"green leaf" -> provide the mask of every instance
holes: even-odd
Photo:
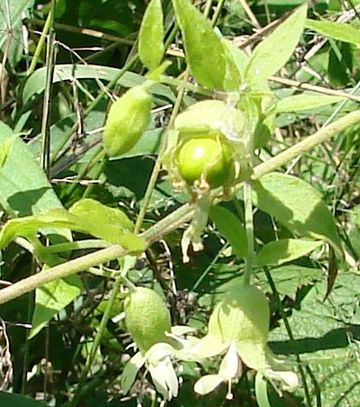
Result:
[[[52,319],[57,313],[63,309],[75,299],[79,296],[83,287],[80,278],[76,275],[74,275],[64,279],[59,279],[49,283],[41,287],[36,290],[35,307],[34,313],[32,319],[32,327],[29,335],[29,339],[35,336],[44,328],[48,321]]]
[[[64,209],[59,208],[47,211],[34,216],[29,216],[10,220],[4,225],[0,231],[0,248],[4,248],[6,246],[17,237],[25,237],[30,239],[35,236],[40,229],[47,229],[62,228],[76,230],[80,230],[76,223],[76,218],[70,214]]]
[[[160,64],[164,53],[164,45],[163,40],[164,36],[163,15],[161,0],[151,0],[145,12],[141,25],[139,36],[139,57],[143,64],[150,70],[157,68]]]
[[[304,256],[317,248],[324,243],[320,241],[315,241],[295,239],[283,239],[277,241],[271,242],[267,244],[262,248],[258,254],[255,259],[255,265],[261,266],[268,265],[280,265],[284,263],[289,262],[298,258]]]
[[[295,112],[311,110],[324,106],[338,102],[344,100],[344,98],[340,96],[321,95],[305,94],[296,95],[284,98],[279,101],[276,106],[276,113],[291,112]]]
[[[232,247],[234,254],[240,258],[244,258],[247,253],[247,242],[246,233],[242,223],[239,218],[226,208],[219,206],[215,206],[211,208],[209,215],[211,220],[215,223],[217,228],[222,235],[228,240]]]
[[[222,42],[224,46],[226,51],[230,54],[233,61],[236,66],[240,76],[240,78],[243,78],[245,74],[246,67],[248,63],[249,58],[247,54],[242,50],[234,45],[231,41],[226,39],[222,39]]]
[[[74,64],[57,64],[54,69],[53,83],[57,83],[65,81],[73,81],[75,77],[77,80],[84,79],[95,79],[109,81],[113,80],[119,73],[119,69],[105,66],[95,65],[76,65],[74,69]],[[29,101],[31,97],[44,91],[46,80],[46,66],[37,70],[26,80],[22,95],[22,99],[24,104]],[[142,84],[147,79],[140,75],[130,72],[126,72],[120,79],[118,83],[120,85],[127,88]],[[171,101],[175,101],[175,97],[172,91],[166,86],[159,84],[154,84],[150,90],[153,93],[166,98]]]
[[[325,36],[341,41],[350,43],[355,45],[360,46],[360,30],[348,24],[344,23],[335,22],[327,21],[318,21],[307,19],[305,23],[305,27],[309,29],[313,30]]]
[[[0,405],[3,407],[46,407],[47,405],[46,403],[32,399],[28,397],[19,394],[15,394],[3,392],[0,392]]]
[[[314,283],[322,280],[324,276],[322,269],[304,267],[291,264],[271,269],[271,275],[277,290],[280,295],[286,295],[294,300],[295,300],[297,292],[301,287],[313,285]],[[265,274],[263,273],[256,273],[257,282],[263,291],[270,293],[272,292],[271,288]]]
[[[62,205],[49,183],[45,174],[29,151],[27,146],[21,139],[14,135],[9,135],[6,133],[0,133],[0,148],[2,159],[2,165],[0,168],[0,204],[11,217],[28,215],[52,208],[61,208]]]
[[[14,1],[4,0],[0,0],[0,31],[2,34],[0,40],[0,48],[1,50],[8,40],[10,38],[14,39],[13,37],[17,30],[21,30],[20,26],[23,15],[27,9],[33,6],[35,0],[18,0]],[[10,46],[11,44],[14,41],[10,41]]]
[[[103,239],[111,243],[119,244],[128,249],[137,252],[142,252],[146,246],[146,242],[141,238],[132,233],[133,225],[129,219],[120,209],[110,208],[93,199],[82,199],[76,203],[70,208],[69,212],[77,217],[77,221],[80,226],[90,234],[98,238]]]
[[[140,368],[144,365],[146,359],[142,356],[141,352],[139,352],[133,356],[128,362],[125,366],[121,378],[121,388],[125,395],[126,394],[127,394],[135,380],[137,374]]]
[[[358,384],[360,373],[360,365],[358,359],[358,349],[357,344],[359,337],[360,310],[358,306],[360,287],[360,280],[357,273],[347,273],[339,274],[331,295],[331,301],[323,301],[327,288],[326,281],[317,284],[307,293],[301,304],[301,308],[293,309],[288,319],[295,340],[289,340],[288,333],[282,321],[279,327],[272,331],[269,345],[275,354],[286,355],[293,360],[294,355],[299,354],[303,365],[308,366],[312,378],[316,378],[316,385],[308,386],[311,399],[311,405],[317,405],[317,400],[321,398],[323,406],[357,406],[360,398],[360,388]],[[297,395],[303,397],[303,388],[299,388]]]
[[[334,219],[329,210],[321,198],[321,195],[310,185],[304,181],[296,177],[279,173],[271,173],[264,176],[258,181],[254,182],[254,202],[259,208],[273,216],[293,232],[305,236],[309,236],[318,239],[323,239],[332,245],[339,255],[342,255],[341,242],[339,237]]]
[[[255,49],[250,59],[246,72],[246,81],[255,86],[261,80],[267,79],[281,69],[290,58],[294,51],[303,31],[307,10],[307,4],[304,3],[289,17],[278,27],[274,30],[272,34],[260,43]]]
[[[221,40],[214,31],[211,24],[189,0],[173,0],[173,4],[177,20],[181,30],[183,37],[187,62],[193,77],[204,87],[225,90],[236,89],[240,80],[238,71],[230,55],[226,50]]]

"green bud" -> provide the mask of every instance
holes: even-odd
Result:
[[[171,319],[170,314],[162,298],[154,291],[150,289],[142,287],[138,287],[132,291],[126,299],[124,304],[125,316],[125,325],[141,352],[144,353],[157,343],[162,342],[170,343],[170,339],[166,336],[166,332],[170,332],[171,328]]]
[[[112,104],[107,118],[103,135],[103,141],[105,150],[108,156],[112,157],[121,155],[127,152],[136,144],[147,128],[150,122],[151,114],[152,99],[150,95],[143,86],[135,86],[127,91],[125,94]]]

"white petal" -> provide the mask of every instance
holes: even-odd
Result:
[[[154,345],[146,352],[145,357],[148,361],[150,363],[154,365],[158,363],[158,361],[159,361],[172,355],[174,351],[173,347],[167,343],[159,342]]]
[[[268,369],[263,372],[265,377],[266,377],[271,380],[276,380],[281,382],[283,390],[289,391],[291,392],[295,390],[298,386],[299,382],[298,377],[294,372],[290,371],[274,371],[270,369]]]
[[[194,390],[197,394],[204,395],[209,393],[212,391],[217,387],[223,382],[223,378],[221,376],[217,375],[207,375],[202,377],[195,383]]]
[[[219,338],[213,335],[207,335],[199,341],[192,349],[191,352],[194,356],[194,360],[204,359],[215,356],[224,352],[229,345],[225,343]]]
[[[178,380],[174,369],[171,362],[170,358],[166,358],[160,361],[155,365],[148,364],[148,368],[152,377],[154,384],[159,393],[161,393],[166,400],[170,400],[172,397],[176,397],[178,394]]]
[[[223,380],[229,380],[234,378],[237,376],[239,365],[239,357],[236,348],[235,344],[231,344],[228,350],[221,363],[219,370],[219,375],[225,379]]]

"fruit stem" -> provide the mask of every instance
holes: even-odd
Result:
[[[79,402],[83,394],[82,392],[83,386],[87,377],[88,372],[89,372],[94,361],[103,335],[106,329],[107,324],[110,318],[112,309],[116,301],[121,285],[123,281],[123,276],[120,274],[115,281],[113,288],[111,292],[110,298],[108,302],[93,343],[89,353],[87,357],[85,365],[80,377],[79,382],[78,390],[73,399],[71,403],[71,407],[75,407]]]
[[[247,255],[245,259],[245,266],[244,281],[245,285],[250,285],[251,279],[251,275],[253,266],[254,254],[254,234],[253,215],[252,196],[251,198],[252,190],[252,186],[250,182],[246,181],[243,186],[244,199],[245,215],[245,227],[247,239]]]
[[[152,197],[161,167],[163,155],[165,153],[167,144],[167,137],[168,129],[171,129],[173,126],[175,118],[178,114],[184,94],[185,88],[181,87],[178,93],[169,123],[168,128],[163,134],[159,151],[158,156],[156,161],[149,181],[147,187],[143,201],[135,224],[134,233],[136,234],[140,232],[145,216]]]

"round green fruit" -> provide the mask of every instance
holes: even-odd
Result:
[[[195,137],[184,142],[179,148],[177,155],[178,168],[180,175],[190,187],[197,181],[205,180],[208,184],[210,188],[214,188],[226,185],[234,179],[235,175],[235,171],[233,157],[233,150],[226,142],[222,141],[217,137]]]
[[[159,342],[169,342],[169,338],[166,336],[166,332],[170,332],[171,328],[171,319],[169,311],[161,297],[153,290],[142,287],[136,287],[125,300],[124,306],[125,314],[125,325],[141,352],[144,353],[154,345]]]

